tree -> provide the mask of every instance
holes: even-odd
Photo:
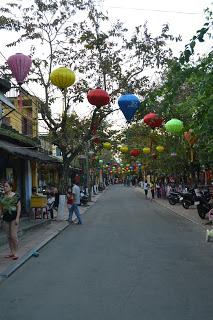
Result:
[[[154,67],[163,68],[165,62],[171,57],[172,53],[166,46],[166,39],[179,41],[170,34],[168,26],[164,25],[159,36],[153,37],[148,31],[147,25],[136,27],[133,35],[129,38],[127,34],[127,30],[119,20],[109,27],[109,18],[95,8],[93,1],[79,0],[34,0],[33,4],[25,7],[21,4],[10,4],[1,8],[2,16],[0,20],[2,29],[19,31],[17,40],[7,46],[14,46],[18,43],[30,43],[33,60],[33,69],[29,79],[38,83],[44,88],[44,102],[41,108],[41,115],[50,133],[51,141],[61,149],[63,160],[63,173],[61,179],[60,191],[64,193],[67,186],[68,169],[70,163],[83,149],[86,142],[92,139],[95,128],[99,127],[103,119],[114,110],[113,104],[120,93],[127,91],[142,95],[148,90],[151,83],[147,71]],[[51,105],[56,102],[55,94],[56,90],[51,86],[50,75],[53,69],[60,64],[64,65],[79,73],[79,80],[67,93],[67,103],[62,116],[58,119],[52,118]],[[85,100],[85,95],[89,88],[98,85],[109,91],[111,98],[111,104],[106,108],[102,109],[94,108],[86,119],[81,120],[76,117],[70,116],[70,107]],[[75,123],[79,129],[79,136],[76,140]],[[20,12],[20,18],[14,19],[16,10]],[[41,48],[45,49],[45,55],[41,56]],[[100,26],[104,23],[105,30]],[[76,143],[71,143],[73,138]],[[81,12],[81,18],[77,13]]]

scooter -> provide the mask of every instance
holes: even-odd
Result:
[[[80,204],[83,205],[87,205],[89,199],[88,195],[83,192],[81,192],[80,195]]]
[[[197,202],[197,207],[198,215],[199,215],[201,219],[205,219],[206,215],[213,207],[213,205],[209,203],[209,202],[211,198],[210,193],[207,191],[205,191],[200,193],[200,196],[197,197],[198,203]]]
[[[193,189],[189,189],[189,191],[185,193],[183,193],[183,195],[182,204],[185,209],[189,209],[190,206],[196,204],[194,205],[198,204],[196,202],[196,197],[195,190]]]
[[[168,198],[168,200],[171,205],[175,205],[177,203],[181,203],[181,202],[183,199],[183,194],[178,192],[170,192]]]

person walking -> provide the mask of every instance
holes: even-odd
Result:
[[[145,194],[145,198],[148,199],[148,193],[149,185],[147,181],[146,179],[143,185],[144,190]]]
[[[18,237],[17,235],[20,217],[21,211],[21,207],[20,196],[16,193],[12,191],[13,186],[11,182],[6,181],[3,186],[4,190],[4,194],[3,195],[0,199],[0,216],[2,216],[4,223],[5,228],[7,233],[10,252],[5,258],[10,258],[14,260],[18,259],[17,253],[18,249]]]
[[[73,212],[74,212],[78,220],[78,223],[76,224],[82,224],[82,222],[78,206],[80,205],[80,190],[79,183],[77,182],[73,185],[72,190],[73,200],[73,204],[72,204],[70,209],[69,210],[69,215],[68,220],[71,224],[72,222],[72,218]]]

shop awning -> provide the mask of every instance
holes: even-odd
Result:
[[[13,144],[13,143],[2,140],[0,140],[0,150],[3,150],[10,154],[12,154],[24,159],[28,159],[35,160],[42,162],[57,163],[62,163],[62,161],[61,160],[56,158],[57,157],[52,157],[42,152],[35,150],[31,149],[28,147],[20,146]]]

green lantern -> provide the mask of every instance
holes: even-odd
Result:
[[[172,119],[168,121],[165,125],[166,131],[167,131],[174,134],[180,134],[183,130],[183,122],[180,120],[176,119]]]

